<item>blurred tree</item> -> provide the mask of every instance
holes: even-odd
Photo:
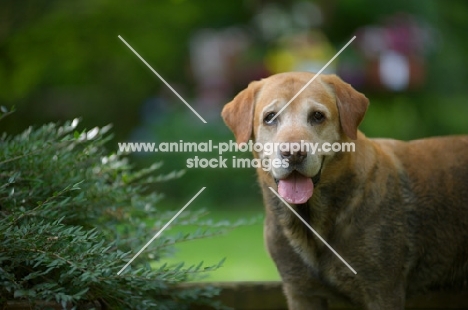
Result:
[[[242,19],[244,9],[241,3],[233,2],[224,3],[214,2],[207,5],[201,1],[166,0],[133,2],[104,0],[62,1],[39,0],[18,2],[13,0],[0,1],[0,103],[10,105],[17,105],[17,116],[5,122],[6,126],[18,131],[30,124],[79,116],[83,116],[87,124],[97,124],[116,123],[116,135],[121,138],[137,123],[138,106],[148,97],[164,86],[122,43],[116,36],[121,35],[166,79],[178,83],[187,84],[187,41],[193,29],[209,25],[226,26]]]

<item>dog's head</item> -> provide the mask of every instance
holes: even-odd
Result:
[[[277,183],[279,192],[288,202],[296,204],[305,203],[312,195],[314,184],[318,182],[324,162],[325,156],[333,156],[333,152],[326,152],[336,142],[342,142],[356,139],[359,125],[363,118],[368,106],[367,98],[335,75],[320,75],[308,86],[280,113],[281,109],[315,76],[311,73],[295,73],[278,74],[262,80],[253,82],[224,107],[222,114],[224,121],[234,133],[237,143],[248,142],[251,138],[262,150],[254,153],[255,158],[266,159],[271,165],[270,175]]]

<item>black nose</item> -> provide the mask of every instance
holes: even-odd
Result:
[[[288,160],[290,164],[299,164],[303,162],[303,161],[307,156],[307,152],[303,151],[299,151],[291,153],[288,149],[287,151],[280,151],[280,154],[283,159],[287,159]]]

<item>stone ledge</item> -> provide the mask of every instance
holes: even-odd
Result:
[[[283,310],[287,309],[280,282],[217,282],[215,283],[192,283],[184,284],[183,287],[194,286],[211,285],[222,289],[219,299],[226,305],[238,310]],[[406,309],[423,310],[434,309],[468,309],[468,291],[455,293],[447,292],[431,292],[430,294],[414,297],[407,301],[406,305]],[[348,304],[331,301],[329,305],[330,310],[350,310],[359,308],[354,308]],[[207,307],[193,306],[190,310],[210,310]]]
[[[214,283],[186,283],[178,286],[182,288],[187,287],[197,287],[211,285],[222,289],[220,296],[218,298],[222,303],[237,310],[286,310],[286,304],[280,282],[216,282]],[[459,293],[443,292],[433,292],[429,294],[415,297],[407,301],[406,306],[406,310],[435,310],[468,309],[468,291],[458,292]],[[31,309],[32,305],[25,301],[10,301],[3,305],[2,309],[7,310],[16,310]],[[331,301],[329,305],[330,310],[347,310],[356,309],[347,304]],[[35,305],[42,309],[63,309],[60,304],[53,302],[40,302]],[[97,302],[81,306],[80,309],[102,309],[101,305]],[[193,305],[190,310],[213,310],[204,306],[199,306]],[[72,309],[71,305],[66,309]]]

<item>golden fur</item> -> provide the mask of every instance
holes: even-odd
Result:
[[[301,163],[287,168],[281,167],[266,171],[257,169],[259,183],[262,189],[266,212],[265,237],[267,248],[280,273],[290,310],[327,309],[327,298],[340,298],[367,309],[403,309],[407,295],[429,289],[457,285],[468,279],[468,136],[432,138],[406,142],[388,139],[369,139],[357,129],[368,107],[368,99],[334,75],[321,75],[278,116],[273,126],[264,123],[265,114],[279,111],[314,75],[310,73],[283,73],[252,83],[223,108],[222,115],[227,125],[234,133],[238,144],[252,139],[257,142],[297,142],[301,140],[312,142],[355,142],[356,152],[324,153],[308,154]],[[297,218],[267,187],[277,188],[277,182],[291,173],[292,169],[316,181],[312,197],[305,204],[291,206],[357,271],[356,276],[327,248]],[[325,116],[324,122],[316,123],[310,119],[316,110]],[[256,158],[280,158],[280,153],[266,154],[253,152]]]

